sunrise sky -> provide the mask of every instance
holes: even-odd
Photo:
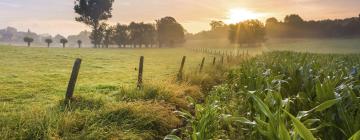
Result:
[[[340,18],[357,16],[360,12],[359,6],[360,0],[115,0],[114,6],[113,17],[108,23],[113,24],[118,22],[126,24],[132,21],[138,21],[153,22],[157,19],[166,16],[173,16],[182,24],[187,31],[193,33],[209,29],[209,22],[212,20],[222,20],[229,23],[255,17],[264,20],[269,17],[276,17],[282,20],[285,15],[293,13],[299,14],[305,19],[317,19]],[[73,21],[76,15],[73,10],[74,0],[0,0],[0,28],[4,28],[8,26],[16,27],[20,30],[27,31],[28,27],[32,31],[39,33],[61,34],[63,35],[76,34],[83,30],[90,29],[81,23]]]

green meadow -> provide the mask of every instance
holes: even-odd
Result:
[[[333,102],[321,111],[331,108],[328,112],[316,112],[306,119],[323,119],[329,123],[332,119],[325,116],[340,110],[335,107],[348,107],[341,105],[347,101],[334,102],[335,97],[323,93],[347,82],[353,82],[349,86],[358,87],[357,73],[349,80],[341,80],[353,68],[359,68],[359,55],[347,53],[360,53],[360,48],[356,46],[360,41],[356,39],[322,40],[304,40],[270,40],[261,47],[251,47],[247,46],[239,48],[226,44],[222,40],[190,41],[180,48],[106,49],[78,48],[55,48],[0,46],[0,119],[0,135],[5,139],[138,139],[162,139],[166,136],[175,140],[174,135],[168,135],[175,133],[185,139],[229,138],[233,139],[248,138],[278,138],[275,134],[280,133],[279,125],[284,136],[291,136],[295,139],[303,138],[301,132],[289,121],[297,121],[286,116],[280,105],[275,109],[268,107],[273,105],[269,100],[279,101],[294,98],[294,102],[300,102],[309,106],[297,105],[289,110],[295,117],[299,111],[310,110],[329,100]],[[73,100],[68,107],[64,105],[64,98],[73,63],[76,58],[81,58],[82,62]],[[360,126],[348,124],[336,127],[348,130],[339,130],[334,127],[326,127],[315,130],[304,129],[304,132],[312,132],[316,138],[328,138],[333,136],[324,134],[324,129],[330,129],[341,137],[349,138]],[[225,59],[225,65],[220,65],[220,56],[193,51],[193,48],[207,48],[211,50],[220,50],[224,52],[249,52],[249,57],[234,56],[229,60]],[[291,78],[298,78],[296,71],[305,69],[310,70],[315,70],[314,74],[321,76],[320,80],[309,75],[298,81],[289,81],[291,85],[276,85],[272,80],[288,80],[286,75]],[[140,56],[145,56],[144,71],[144,89],[137,89],[136,85],[138,73],[138,65]],[[185,67],[186,76],[183,82],[176,82],[176,76],[183,56],[187,56]],[[348,89],[342,91],[343,98],[354,101],[355,111],[358,101],[358,88],[353,88],[356,97],[351,98],[347,96]],[[323,99],[306,97],[297,99],[297,95],[300,91],[310,96],[316,96],[318,92],[330,96]],[[206,57],[204,73],[197,73],[202,57]],[[304,87],[300,87],[307,78],[320,85]],[[328,74],[338,77],[338,83],[324,83],[332,79],[325,79]],[[340,117],[345,117],[342,121],[350,121],[357,124],[356,119],[346,117],[346,113]],[[271,97],[265,93],[272,93],[276,91],[284,97]],[[228,122],[221,119],[224,115],[234,116]],[[267,70],[271,71],[268,79],[262,76]],[[251,100],[259,104],[249,104],[243,99]],[[308,128],[318,126],[315,124],[304,124]],[[217,57],[216,66],[212,65],[213,57]],[[304,53],[279,52],[296,50]],[[250,126],[245,124],[263,123],[263,125]],[[270,113],[281,118],[268,118]],[[322,88],[320,84],[330,84]],[[195,115],[191,118],[182,118],[188,116]],[[338,53],[337,55],[322,53]],[[256,92],[256,96],[251,95],[252,92]],[[284,86],[280,91],[278,86]],[[248,116],[250,111],[254,116]],[[332,65],[326,66],[327,61]],[[289,133],[296,130],[295,134]]]

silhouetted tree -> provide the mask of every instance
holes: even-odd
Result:
[[[130,43],[134,46],[135,49],[137,46],[138,44],[140,48],[141,46],[141,41],[142,35],[141,24],[143,23],[139,23],[131,22],[129,26],[128,25],[129,35],[129,39]]]
[[[78,48],[81,48],[82,40],[77,40]]]
[[[128,26],[124,25],[118,24],[115,26],[115,30],[113,38],[114,42],[120,47],[123,46],[125,49],[126,44],[129,42],[128,31]]]
[[[102,35],[103,37],[101,30],[100,32],[101,25],[101,21],[106,20],[112,17],[112,7],[114,0],[75,0],[75,4],[74,8],[75,12],[79,14],[80,16],[81,17],[76,17],[76,21],[85,23],[87,25],[91,26],[93,30],[92,36],[91,38],[95,48],[100,46],[101,40],[103,39],[99,39]]]
[[[194,34],[187,34],[187,36],[186,38],[194,39],[194,40],[211,39],[226,39],[228,37],[229,33],[229,26],[227,25],[222,21],[211,21],[209,25],[210,25],[211,29],[212,30],[206,31],[202,31],[198,33]]]
[[[104,37],[104,33],[106,29],[107,25],[106,23],[102,23],[98,28],[96,32],[93,31],[90,36],[90,40],[91,39],[93,44],[97,44],[97,48],[98,48],[102,47],[100,46],[103,41]]]
[[[266,36],[265,26],[258,20],[249,20],[247,21],[241,22],[237,24],[230,25],[229,38],[230,42],[233,43],[239,44],[240,46],[243,44],[254,44],[261,43],[265,41],[265,34]]]
[[[108,48],[110,44],[114,43],[113,42],[112,38],[113,40],[113,37],[115,28],[111,26],[106,26],[104,32],[104,38],[103,43],[106,49],[107,48]]]
[[[171,46],[176,43],[183,43],[185,40],[184,30],[182,26],[172,17],[165,17],[159,20],[156,20],[156,23],[158,39],[159,47],[162,47],[163,44],[167,44]]]
[[[67,42],[68,44],[68,40],[64,38],[62,39],[60,39],[60,43],[62,43],[63,47],[64,49]]]
[[[24,43],[25,41],[27,43],[28,47],[30,47],[32,42],[34,41],[34,39],[30,37],[24,37],[23,41],[24,39]]]
[[[216,30],[224,27],[225,25],[226,24],[222,21],[211,21],[210,26],[211,26],[211,30],[215,31]]]
[[[266,26],[271,25],[278,24],[279,22],[276,18],[272,17],[273,18],[268,18],[266,21]]]
[[[300,16],[295,14],[290,14],[292,15],[287,15],[284,19],[284,23],[291,25],[300,25],[304,23],[304,21]]]
[[[49,38],[44,41],[47,43],[47,47],[49,48],[51,43],[53,43],[53,40]]]
[[[298,38],[311,37],[311,38],[318,37],[353,37],[360,36],[360,18],[356,17],[343,19],[329,20],[330,19],[316,21],[312,20],[308,21],[304,21],[299,15],[292,14],[294,15],[289,15],[284,18],[284,22],[275,21],[274,19],[268,19],[266,25],[266,31],[270,37],[281,37],[294,38],[294,37]]]
[[[149,47],[150,44],[151,48],[155,42],[156,38],[156,30],[154,25],[150,24],[144,24],[142,25],[143,35],[142,40],[144,41],[142,41],[145,45],[145,47]]]

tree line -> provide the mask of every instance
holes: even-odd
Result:
[[[159,47],[168,46],[173,46],[174,44],[183,43],[185,40],[185,31],[181,24],[180,24],[172,17],[166,17],[156,20],[155,24],[146,23],[140,22],[141,23],[132,22],[128,25],[118,24],[114,26],[110,26],[104,22],[112,17],[112,7],[114,0],[75,0],[75,4],[74,9],[79,16],[75,18],[76,21],[84,23],[92,28],[92,32],[90,36],[91,41],[95,48],[107,48],[111,45],[118,45],[119,47],[123,47],[130,46],[134,48],[143,46],[148,47],[153,47],[156,43]]]
[[[266,29],[269,37],[276,37],[299,38],[309,38],[307,37],[316,38],[323,38],[344,37],[355,37],[360,36],[360,13],[358,17],[347,18],[345,19],[341,19],[329,20],[331,19],[315,21],[314,20],[306,21],[298,15],[293,14],[285,17],[283,21],[279,21],[275,18],[270,18],[266,20]]]
[[[30,44],[34,42],[34,39],[31,37],[26,36],[26,37],[23,38],[24,42],[26,42],[28,47],[29,47],[32,45]],[[46,43],[48,48],[50,47],[50,46],[54,41],[53,39],[49,38],[48,38],[44,40],[44,43]],[[67,43],[68,43],[68,40],[66,38],[62,38],[58,41],[62,44],[63,48],[65,48]],[[77,40],[78,47],[81,48],[82,42],[82,40]]]
[[[156,20],[155,23],[132,22],[128,25],[121,24],[119,23],[113,26],[109,25],[105,21],[112,17],[112,7],[114,0],[75,0],[75,4],[74,9],[79,16],[74,19],[77,21],[83,23],[91,27],[92,31],[89,37],[91,41],[95,48],[109,48],[110,45],[116,45],[122,48],[129,47],[133,48],[142,47],[152,47],[156,46],[161,47],[172,47],[176,44],[185,43],[185,31],[181,24],[177,22],[175,18],[169,16]],[[34,39],[28,36],[23,39],[30,46]],[[50,45],[53,41],[50,37],[44,41],[50,48]],[[59,40],[63,45],[64,48],[68,40],[63,38]],[[81,40],[76,41],[81,48]]]
[[[202,32],[192,35],[188,35],[188,39],[221,39],[228,38],[229,41],[234,44],[245,45],[254,45],[262,43],[266,41],[266,38],[328,38],[351,37],[360,37],[360,15],[356,17],[342,19],[326,20],[313,21],[315,20],[306,21],[298,15],[294,14],[286,16],[283,21],[279,21],[278,19],[274,18],[268,18],[265,23],[258,20],[249,20],[234,24],[226,24],[221,21],[212,21],[210,24],[211,30]]]

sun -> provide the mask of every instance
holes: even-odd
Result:
[[[232,24],[247,20],[260,18],[261,17],[264,15],[260,13],[258,13],[244,9],[237,8],[235,9],[230,9],[228,12],[228,16],[226,20],[225,19],[225,23],[230,24]]]

